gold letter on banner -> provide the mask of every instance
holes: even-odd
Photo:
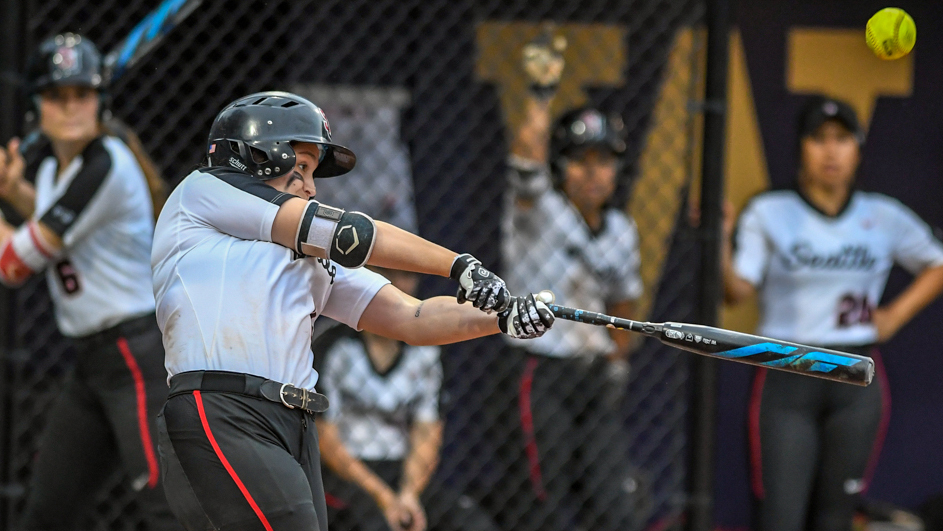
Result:
[[[562,112],[583,104],[587,99],[583,89],[588,86],[617,86],[623,83],[622,75],[625,68],[625,29],[619,26],[599,24],[562,24],[555,27],[554,34],[564,36],[568,41],[564,53],[565,65],[558,92],[551,109],[551,114],[556,117]],[[529,84],[521,64],[523,46],[541,34],[545,27],[545,23],[521,22],[492,22],[482,22],[477,28],[478,56],[476,62],[476,72],[479,79],[497,85],[508,131],[517,131],[523,119],[527,91]]]
[[[857,111],[864,127],[868,126],[878,96],[910,96],[913,85],[913,53],[897,60],[887,61],[877,58],[866,45],[863,29],[807,28],[794,28],[789,31],[787,59],[787,86],[790,91],[798,93],[822,92],[848,101]]]

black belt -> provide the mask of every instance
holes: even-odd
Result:
[[[170,397],[198,390],[205,392],[219,392],[240,394],[252,397],[263,398],[273,402],[280,403],[291,409],[298,408],[311,413],[327,411],[329,404],[327,397],[316,392],[249,374],[221,371],[190,371],[173,375],[170,380]]]

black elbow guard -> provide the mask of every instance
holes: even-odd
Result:
[[[333,235],[329,257],[333,261],[346,268],[358,268],[364,266],[370,258],[376,239],[376,227],[373,219],[369,216],[360,212],[344,212],[339,219]]]

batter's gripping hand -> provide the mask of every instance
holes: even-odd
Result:
[[[536,298],[533,293],[526,296],[513,298],[508,309],[498,315],[498,322],[500,330],[512,337],[519,339],[533,339],[541,336],[553,326],[554,316],[547,304]]]
[[[456,295],[459,303],[472,302],[473,306],[487,312],[496,311],[501,312],[507,308],[511,298],[504,281],[499,277],[482,266],[480,261],[466,253],[456,257],[451,268],[450,277],[461,285]]]

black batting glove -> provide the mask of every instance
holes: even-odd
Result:
[[[505,283],[501,278],[482,266],[480,261],[466,253],[456,257],[451,268],[450,277],[461,285],[457,293],[457,299],[460,304],[470,300],[474,307],[486,312],[496,311],[501,312],[507,308],[511,298]]]
[[[509,336],[519,339],[531,339],[540,337],[551,328],[554,322],[554,315],[545,303],[536,299],[532,293],[526,296],[513,298],[509,307],[498,315],[498,322],[500,330]]]

